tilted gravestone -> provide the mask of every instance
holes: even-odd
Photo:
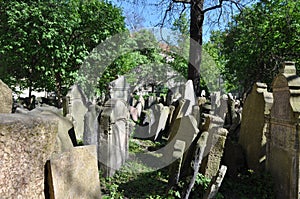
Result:
[[[84,124],[84,117],[88,109],[87,110],[86,103],[86,98],[83,92],[78,85],[73,85],[75,86],[72,86],[70,91],[68,92],[67,97],[68,99],[69,97],[69,103],[68,109],[67,116],[71,117],[72,123],[73,121],[76,137],[77,139],[82,140],[83,140]]]
[[[125,162],[128,156],[129,138],[130,133],[129,130],[129,110],[127,102],[123,100],[115,99],[110,99],[104,104],[103,110],[100,114],[100,120],[98,135],[98,160],[100,164],[100,168],[102,171],[104,177],[112,176]]]
[[[293,62],[285,62],[284,66],[280,73],[275,78],[272,84],[274,101],[271,109],[270,130],[267,135],[267,152],[266,167],[273,177],[275,185],[276,194],[276,198],[300,198],[299,192],[300,188],[299,170],[300,166],[299,157],[299,137],[300,95],[300,79],[296,74],[296,69]]]
[[[204,154],[205,156],[202,162],[201,167],[201,173],[206,177],[210,179],[217,174],[218,171],[220,166],[224,151],[225,143],[227,136],[228,131],[225,129],[218,126],[213,126],[208,129],[209,135],[207,143]]]
[[[263,83],[256,83],[253,87],[251,93],[247,97],[243,107],[241,126],[240,134],[238,143],[242,146],[245,153],[246,157],[247,164],[249,168],[255,171],[263,170],[265,166],[266,152],[266,131],[268,130],[270,110],[273,103],[273,94],[267,91],[267,85]]]
[[[45,178],[44,177],[45,167],[46,161],[50,158],[55,147],[56,139],[58,128],[58,121],[52,117],[41,116],[37,117],[23,114],[0,114],[0,193],[0,198],[34,198],[41,199],[45,198],[44,189]]]
[[[5,83],[0,80],[0,113],[10,113],[12,112],[13,102],[12,91]]]
[[[192,112],[192,108],[195,104],[196,106],[196,98],[194,90],[194,88],[192,80],[188,80],[185,85],[184,96],[183,94],[184,98],[183,96],[184,99],[189,101],[190,102],[188,106],[186,112],[185,110],[184,116],[190,115]]]
[[[49,192],[50,198],[55,199],[71,198],[74,199],[96,199],[101,198],[100,185],[98,174],[97,156],[96,145],[90,145],[88,146],[76,147],[62,153],[51,158],[47,164],[49,183]]]

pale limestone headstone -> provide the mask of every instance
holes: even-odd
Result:
[[[44,178],[46,161],[50,158],[54,150],[58,128],[58,122],[55,118],[43,116],[35,117],[30,115],[20,114],[0,114],[0,193],[0,198],[30,198],[45,199],[44,189],[45,177]]]
[[[50,188],[50,198],[57,199],[69,198],[76,199],[96,199],[101,198],[100,185],[98,171],[96,145],[90,145],[88,146],[76,147],[62,153],[51,158],[48,164],[50,182],[49,180]]]
[[[185,151],[187,151],[196,137],[199,132],[199,130],[197,126],[197,122],[195,118],[191,115],[189,115],[176,119],[174,123],[171,127],[170,129],[170,133],[167,147],[165,147],[164,155],[166,156],[165,161],[170,162],[171,156],[172,158],[173,148],[169,146],[174,146],[176,140],[181,140],[185,142],[186,143],[185,147]]]
[[[243,108],[241,126],[240,134],[238,143],[242,146],[245,153],[248,167],[254,171],[258,171],[264,169],[265,165],[266,153],[266,134],[267,128],[269,124],[269,120],[270,110],[273,103],[273,95],[267,91],[267,85],[262,83],[256,83],[253,87],[251,93],[247,97],[244,104]]]
[[[282,70],[275,78],[272,85],[273,91],[273,105],[271,109],[270,130],[267,136],[267,151],[266,168],[271,174],[274,180],[276,193],[276,198],[300,198],[299,189],[300,191],[299,166],[300,165],[299,158],[299,124],[300,108],[299,104],[300,100],[300,79],[296,74],[295,62],[285,62]]]
[[[225,94],[224,93],[221,97],[220,101],[220,105],[219,109],[216,110],[215,114],[223,119],[224,119],[226,114],[228,111],[228,96]]]
[[[100,108],[98,105],[90,104],[88,108],[88,112],[85,114],[84,119],[84,128],[83,141],[84,145],[95,145],[97,144],[98,126],[99,126],[98,117],[100,113]]]
[[[221,96],[221,92],[217,91],[218,92],[213,92],[211,95],[211,102],[212,110],[214,113],[218,112],[219,109],[221,104],[220,103]]]
[[[119,99],[123,100],[127,102],[129,102],[130,89],[130,85],[127,82],[125,76],[121,76],[117,79],[111,82],[109,86],[110,86],[110,97],[114,99]]]
[[[12,112],[13,102],[12,91],[5,83],[0,80],[0,113],[10,113]]]
[[[130,133],[129,130],[129,110],[127,102],[123,100],[115,99],[110,99],[104,104],[103,110],[100,114],[100,122],[98,134],[98,160],[100,164],[100,168],[102,171],[104,177],[112,176],[125,162],[128,156],[129,138]]]
[[[83,140],[84,124],[84,117],[86,113],[88,110],[86,106],[86,98],[83,92],[78,85],[73,85],[75,86],[72,86],[70,91],[68,92],[67,97],[71,100],[69,101],[70,103],[68,109],[69,113],[67,113],[71,119],[73,123],[75,131],[76,137],[79,140]]]
[[[190,102],[188,107],[185,113],[184,112],[184,116],[190,115],[192,112],[192,108],[195,104],[196,106],[196,98],[194,90],[194,88],[192,80],[188,80],[185,85],[184,95],[183,95],[185,100],[189,100],[189,102]]]

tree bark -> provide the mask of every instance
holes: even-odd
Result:
[[[191,8],[190,12],[191,17],[190,24],[190,45],[189,56],[188,75],[188,79],[192,80],[193,82],[195,92],[196,96],[200,96],[201,92],[200,87],[200,68],[202,52],[202,46],[203,42],[202,37],[203,29],[204,15],[203,8],[204,0],[191,0]]]

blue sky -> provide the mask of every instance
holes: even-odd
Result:
[[[114,0],[110,1],[115,5],[122,8],[124,16],[127,17],[127,27],[132,30],[137,23],[136,23],[133,16],[141,16],[143,19],[141,25],[146,28],[151,28],[158,25],[162,22],[162,19],[167,8],[168,4],[171,0]],[[204,22],[203,33],[203,37],[204,41],[209,41],[210,31],[213,30],[220,29],[224,29],[225,25],[230,17],[236,10],[231,11],[229,7],[227,7],[227,13],[225,6],[222,11],[223,11],[223,15],[220,19],[221,23],[219,24],[210,22],[212,21],[216,22],[220,13],[220,9],[208,12],[205,16],[206,21]],[[177,4],[173,4],[176,6],[172,9],[178,9],[172,14],[174,14],[170,21],[174,20],[176,18],[178,18],[179,14],[182,9],[182,4],[181,3]],[[208,0],[205,6],[209,7],[217,2],[217,0]],[[164,4],[159,7],[155,6],[158,2],[164,2],[167,4]],[[248,2],[246,1],[253,3],[257,1],[252,0],[243,0],[243,2]],[[188,4],[185,9],[189,14]],[[171,21],[168,26],[164,26],[169,28],[172,23]],[[132,2],[134,1],[138,2],[134,4],[127,2]],[[141,2],[147,2],[144,4]]]

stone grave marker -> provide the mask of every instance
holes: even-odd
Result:
[[[253,87],[251,92],[246,99],[243,108],[241,125],[241,129],[238,143],[243,147],[246,157],[247,164],[249,168],[255,171],[261,171],[265,168],[266,150],[266,131],[268,130],[270,110],[273,103],[273,95],[267,91],[267,85],[263,83],[256,83]]]
[[[125,162],[128,156],[129,138],[130,133],[129,130],[129,114],[128,105],[126,101],[118,99],[110,99],[104,104],[103,110],[100,114],[100,120],[98,135],[98,160],[100,164],[100,168],[103,172],[103,176],[106,177],[112,176]]]
[[[114,99],[121,99],[127,102],[129,102],[130,90],[130,86],[127,82],[125,76],[121,76],[116,79],[117,80],[112,81],[109,85],[110,89],[110,97]]]
[[[0,198],[34,198],[41,199],[45,198],[44,189],[45,178],[44,177],[46,161],[50,158],[54,150],[58,128],[58,121],[52,117],[42,116],[37,117],[23,114],[0,114]]]
[[[299,170],[300,166],[299,157],[299,135],[300,97],[300,79],[296,74],[295,62],[285,62],[282,70],[275,78],[272,85],[273,91],[273,105],[271,109],[270,130],[266,136],[267,138],[266,167],[273,177],[275,185],[276,194],[276,198],[300,198],[299,192],[300,188]]]
[[[12,112],[13,102],[12,90],[3,82],[0,79],[0,113],[10,113]]]
[[[96,146],[94,145],[75,147],[56,156],[52,157],[48,163],[49,181],[49,193],[51,199],[61,199],[65,198],[80,199],[97,199],[101,198],[100,185],[98,173],[97,156]]]
[[[84,117],[84,128],[83,141],[84,145],[96,145],[97,143],[97,134],[99,125],[98,118],[98,117],[100,113],[100,107],[97,105],[91,104],[88,106],[88,110]]]
[[[71,99],[69,100],[70,104],[69,104],[67,116],[71,117],[72,123],[73,121],[76,137],[77,139],[82,140],[83,140],[84,124],[84,117],[86,113],[88,110],[86,106],[87,102],[86,103],[86,98],[83,92],[78,85],[73,85],[67,95],[67,98]]]

